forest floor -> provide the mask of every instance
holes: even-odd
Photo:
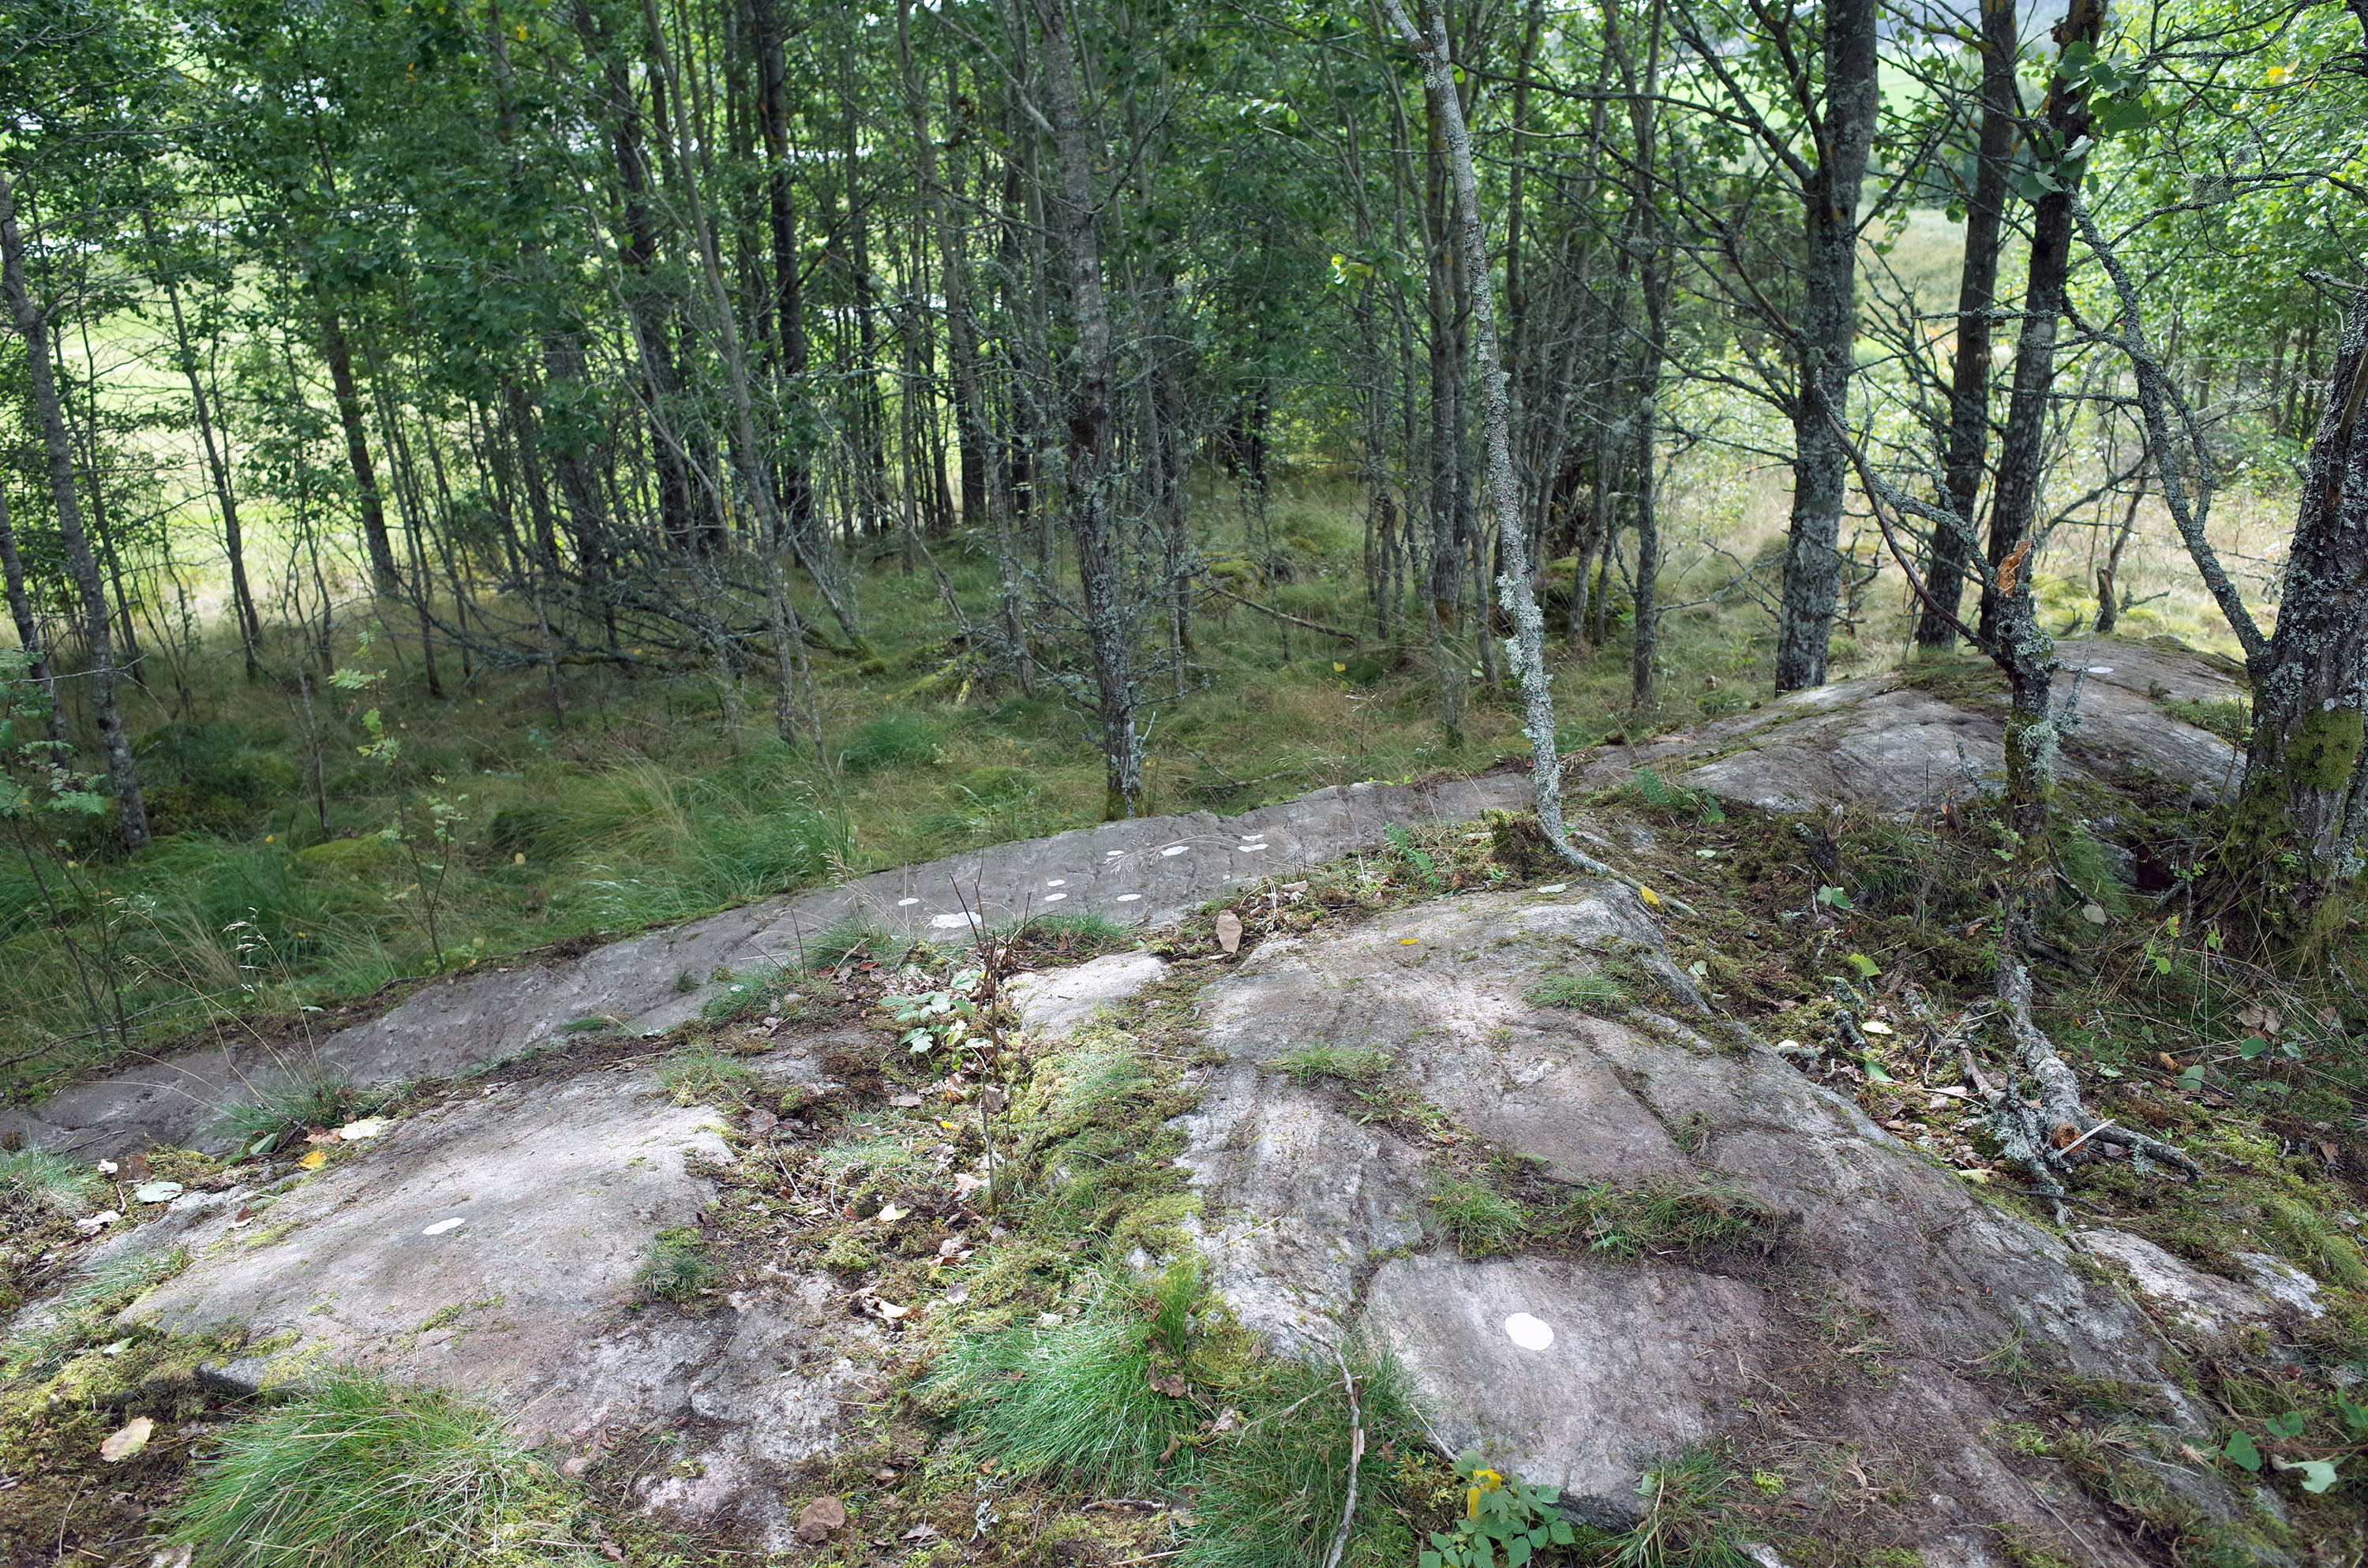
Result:
[[[980,683],[948,643],[939,590],[928,569],[903,574],[891,540],[857,583],[873,659],[814,656],[828,758],[772,737],[769,687],[743,679],[736,733],[713,670],[700,658],[632,648],[622,663],[542,670],[458,669],[447,650],[433,695],[398,607],[357,601],[337,642],[344,686],[326,687],[293,643],[269,647],[266,680],[248,685],[217,636],[153,639],[148,686],[132,688],[132,723],[160,841],[127,861],[95,826],[61,864],[0,858],[0,1060],[7,1101],[33,1098],[122,1054],[370,995],[391,982],[682,919],[800,885],[1098,821],[1104,784],[1089,718],[1050,689]],[[1225,494],[1206,498],[1213,580],[1234,595],[1354,635],[1325,636],[1213,593],[1202,603],[1189,676],[1150,713],[1145,811],[1237,811],[1324,785],[1476,769],[1522,750],[1515,693],[1469,676],[1459,733],[1442,730],[1438,675],[1418,636],[1402,625],[1383,638],[1363,606],[1359,510],[1348,487],[1311,474],[1276,493],[1260,528]],[[1615,577],[1608,645],[1561,638],[1553,657],[1565,747],[1660,733],[1765,700],[1782,498],[1768,473],[1694,460],[1672,482],[1657,708],[1632,708],[1624,593]],[[2123,571],[2143,591],[2123,629],[2216,646],[2226,632],[2199,594],[2150,585],[2179,580],[2146,543]],[[1854,599],[1836,643],[1836,676],[1890,666],[1902,655],[1901,608],[1879,586]],[[968,601],[992,592],[981,540],[964,534],[933,546],[934,560]],[[2071,579],[2042,579],[2050,624],[2071,628],[2095,612]]]

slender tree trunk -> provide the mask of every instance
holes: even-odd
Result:
[[[1142,807],[1142,747],[1131,665],[1130,617],[1122,599],[1121,543],[1114,494],[1115,400],[1110,324],[1103,279],[1093,151],[1079,81],[1078,44],[1070,37],[1064,0],[1034,0],[1042,44],[1038,62],[1059,178],[1047,204],[1064,267],[1077,343],[1067,411],[1067,498],[1095,673],[1106,770],[1106,820],[1134,816]]]
[[[126,843],[136,850],[152,838],[142,790],[118,701],[119,676],[106,589],[83,522],[71,441],[55,380],[47,318],[29,292],[13,187],[4,173],[0,175],[0,286],[14,325],[26,341],[29,390],[43,439],[56,521],[81,608],[91,668],[91,701]]]
[[[778,321],[776,372],[791,400],[801,396],[809,359],[788,132],[790,119],[784,46],[778,0],[751,0],[753,43],[757,58],[759,126],[767,162],[767,207],[772,266],[773,308]],[[795,539],[813,540],[815,522],[814,486],[800,435],[793,431],[777,462],[785,525]]]
[[[345,437],[347,459],[357,487],[357,502],[375,588],[380,593],[392,593],[397,585],[398,574],[385,521],[380,489],[368,443],[364,412],[360,403],[348,344],[337,312],[324,305],[319,315],[320,345],[331,373],[335,404]]]
[[[1876,0],[1837,0],[1823,7],[1824,103],[1817,138],[1816,165],[1804,192],[1805,222],[1804,297],[1798,326],[1798,378],[1794,404],[1794,489],[1780,618],[1774,684],[1779,692],[1820,686],[1827,679],[1827,646],[1839,590],[1839,528],[1846,496],[1848,466],[1839,422],[1846,419],[1856,333],[1855,284],[1860,200],[1876,122],[1878,101]]]
[[[1988,403],[1998,268],[2019,108],[2016,78],[2019,45],[2016,0],[1982,0],[1981,106],[1975,180],[1967,205],[1950,403],[1950,426],[1942,475],[1945,508],[1963,524],[1962,531],[1942,523],[1934,531],[1925,585],[1933,603],[1923,604],[1914,636],[1918,645],[1939,649],[1953,647],[1957,634],[1951,621],[1962,599],[1966,555],[1975,546],[1974,526],[1989,434]]]
[[[1987,555],[1994,569],[2027,540],[2036,516],[2044,477],[2048,412],[2061,317],[2066,308],[2080,159],[2066,155],[2089,131],[2086,93],[2080,85],[2057,75],[2051,79],[2044,111],[2044,132],[2032,153],[2060,187],[2047,190],[2033,203],[2028,275],[2006,425],[2002,435],[1992,502]],[[2060,47],[2096,42],[2102,30],[2104,0],[2072,0],[2054,35]],[[1978,629],[1986,640],[1997,638],[2001,608],[1996,593],[1985,593]]]
[[[1534,595],[1512,456],[1508,376],[1501,364],[1486,231],[1481,218],[1472,146],[1456,88],[1446,26],[1435,4],[1427,13],[1428,36],[1417,30],[1398,0],[1383,0],[1387,17],[1423,67],[1428,86],[1442,115],[1440,127],[1452,171],[1455,221],[1463,258],[1482,390],[1488,483],[1497,519],[1503,571],[1497,585],[1511,614],[1515,632],[1508,644],[1525,699],[1523,732],[1531,744],[1533,785],[1541,828],[1561,854],[1585,869],[1634,882],[1571,846],[1564,822],[1555,721],[1545,659],[1543,619]]]
[[[41,625],[34,611],[12,523],[5,485],[0,483],[0,578],[4,578],[9,609],[26,661],[25,675],[42,689],[48,707],[45,722],[47,737],[53,743],[63,743],[65,737],[63,710],[59,707],[55,678],[46,655]]]

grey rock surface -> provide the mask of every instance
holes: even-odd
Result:
[[[1948,700],[1907,684],[1913,672],[1890,672],[1790,694],[1763,707],[1636,746],[1602,746],[1578,759],[1579,776],[1587,788],[1603,788],[1646,767],[1732,802],[1781,811],[1803,811],[1839,801],[1902,815],[1995,789],[2003,771],[2003,701]],[[2222,702],[2244,695],[2237,680],[2211,659],[2139,641],[2090,638],[2059,642],[2058,700],[2078,690],[2078,724],[2064,737],[2065,774],[2124,780],[2147,774],[2207,800],[2222,796],[2235,782],[2240,760],[2227,742],[2166,711],[2163,700]]]
[[[1021,1028],[1030,1038],[1047,1041],[1062,1039],[1094,1022],[1106,1006],[1122,1002],[1160,979],[1168,968],[1162,959],[1145,950],[1107,955],[1068,968],[1022,975],[1010,983],[1009,995],[1019,1009]]]
[[[1573,1509],[1607,1523],[1633,1517],[1644,1468],[1707,1440],[1758,1430],[1750,1400],[1783,1389],[1796,1424],[1854,1449],[1860,1464],[1916,1476],[1910,1517],[1945,1561],[1979,1561],[1952,1532],[2006,1522],[2055,1533],[2047,1494],[2069,1485],[1989,1436],[2005,1414],[1967,1370],[2010,1344],[2048,1367],[2135,1384],[2171,1433],[2194,1417],[2161,1367],[2164,1344],[2149,1318],[2053,1236],[1992,1206],[1778,1057],[1703,1012],[1635,895],[1605,882],[1555,895],[1489,893],[1435,900],[1343,932],[1269,940],[1201,995],[1207,1041],[1225,1057],[1205,1073],[1181,1157],[1206,1205],[1198,1237],[1212,1281],[1243,1323],[1283,1353],[1312,1356],[1360,1330],[1395,1350],[1451,1448],[1471,1446],[1529,1478],[1564,1487]],[[1261,1064],[1309,1045],[1383,1051],[1432,1105],[1566,1182],[1630,1186],[1679,1176],[1730,1184],[1785,1219],[1774,1256],[1463,1258],[1427,1209],[1452,1147],[1440,1138],[1360,1124],[1351,1103]],[[1629,1003],[1582,1010],[1526,1000],[1546,976],[1594,971],[1627,977]],[[1800,1369],[1829,1365],[1822,1387]]]
[[[238,1227],[234,1195],[203,1207],[174,1238],[197,1254],[189,1267],[128,1307],[124,1319],[178,1330],[234,1324],[267,1350],[215,1369],[220,1380],[266,1388],[301,1381],[322,1366],[350,1362],[463,1390],[507,1413],[526,1440],[588,1455],[658,1426],[679,1426],[694,1436],[682,1470],[651,1480],[644,1501],[665,1515],[780,1546],[791,1545],[790,1520],[776,1494],[795,1463],[830,1446],[841,1429],[840,1401],[870,1398],[883,1341],[878,1326],[848,1312],[844,1292],[824,1278],[784,1274],[697,1317],[638,1300],[632,1279],[657,1230],[695,1221],[712,1191],[696,1163],[731,1160],[712,1110],[673,1106],[645,1072],[597,1072],[454,1099],[409,1119],[271,1203]]]
[[[1091,911],[1129,925],[1167,925],[1224,889],[1378,845],[1392,824],[1472,820],[1487,809],[1520,807],[1529,799],[1526,775],[1501,773],[1423,785],[1350,784],[1225,819],[1203,812],[1138,819],[1004,845],[859,878],[841,886],[768,901],[609,944],[575,959],[529,962],[430,983],[378,1018],[329,1035],[312,1049],[197,1052],[115,1072],[64,1090],[32,1109],[0,1113],[0,1132],[96,1159],[155,1142],[221,1149],[215,1107],[280,1077],[320,1071],[359,1084],[454,1076],[549,1043],[575,1020],[605,1017],[638,1032],[658,1033],[691,1017],[722,988],[716,974],[798,960],[825,932],[849,919],[915,937],[970,931],[974,917],[995,926],[1036,915]]]

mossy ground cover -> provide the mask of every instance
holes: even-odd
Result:
[[[845,1448],[799,1478],[799,1497],[837,1496],[854,1519],[816,1562],[1075,1562],[1284,1563],[1338,1521],[1353,1426],[1369,1437],[1348,1562],[1407,1562],[1418,1533],[1451,1525],[1464,1493],[1380,1359],[1301,1365],[1264,1355],[1198,1287],[1183,1232],[1198,1204],[1172,1164],[1200,1044],[1191,1000],[1225,966],[1213,932],[1221,906],[1243,921],[1246,942],[1348,925],[1405,903],[1544,880],[1518,819],[1411,832],[1373,853],[1258,884],[1150,938],[1174,960],[1169,977],[1066,1045],[983,1063],[905,1045],[891,997],[945,982],[969,954],[851,931],[807,972],[745,977],[747,989],[655,1045],[588,1031],[502,1073],[524,1079],[661,1053],[670,1085],[730,1112],[738,1154],[702,1221],[652,1250],[641,1312],[704,1312],[768,1267],[817,1271],[891,1324],[893,1395],[859,1419]],[[2047,923],[2039,1011],[2100,1110],[2178,1142],[2207,1167],[2194,1185],[2100,1158],[2073,1171],[2079,1221],[2133,1230],[2205,1267],[2238,1270],[2237,1252],[2279,1256],[2319,1279],[2326,1317],[2261,1340],[2192,1355],[2174,1370],[2227,1425],[2199,1460],[2240,1487],[2270,1486],[2289,1517],[2215,1522],[2159,1481],[2159,1438],[2128,1394],[2017,1355],[1975,1368],[2016,1411],[2009,1448],[2064,1466],[2100,1507],[2180,1562],[2239,1561],[2248,1537],[2292,1548],[2360,1539],[2355,1381],[2368,1367],[2368,1281],[2355,1233],[2368,1209],[2368,1162],[2351,1038],[2364,1021],[2339,974],[2303,983],[2236,959],[2210,931],[2135,894],[2100,926],[2069,876]],[[1741,1021],[1981,1193],[2044,1226],[2057,1219],[1989,1137],[1946,1025],[1987,993],[1998,826],[1977,803],[1905,824],[1838,813],[1794,819],[1627,790],[1590,804],[1627,869],[1693,903],[1697,918],[1671,922],[1671,949],[1717,1017]],[[1661,1251],[1759,1279],[1819,1349],[1804,1382],[1879,1391],[1890,1372],[1877,1327],[1797,1285],[1782,1222],[1710,1179],[1634,1191],[1555,1188],[1452,1125],[1381,1052],[1284,1051],[1269,1065],[1428,1146],[1442,1168],[1438,1234],[1474,1253],[1565,1252],[1609,1261]],[[1889,1551],[1887,1485],[1831,1445],[1741,1440],[1656,1481],[1649,1532],[1557,1548],[1568,1562],[1718,1562],[1736,1540],[1774,1540],[1788,1561],[1837,1568]],[[651,1565],[731,1562],[732,1543],[685,1541],[633,1515],[631,1478],[680,1460],[687,1434],[652,1433],[585,1476],[575,1535]],[[2100,843],[2144,833],[2165,856],[2163,807],[2127,798],[2087,802]],[[845,1088],[825,1096],[757,1070],[768,1053],[828,1036],[821,1066]],[[1033,962],[1067,962],[1120,940],[1111,932],[1042,925],[1020,938]],[[143,1508],[186,1494],[187,1463],[159,1477]],[[2336,1462],[2335,1486],[2306,1493],[2302,1463]],[[2258,1446],[2258,1473],[2224,1451],[2238,1431]],[[71,1253],[53,1218],[20,1233]],[[1033,1374],[1069,1397],[1012,1400]],[[63,1369],[105,1351],[69,1335]]]

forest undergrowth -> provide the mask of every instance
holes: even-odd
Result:
[[[1101,815],[1101,760],[1089,717],[1049,684],[980,686],[944,631],[939,590],[928,574],[878,570],[860,578],[872,657],[814,653],[827,757],[774,737],[762,688],[723,689],[711,669],[657,661],[562,671],[479,669],[431,697],[399,636],[368,611],[347,617],[333,683],[296,668],[255,684],[205,639],[161,649],[148,687],[129,687],[133,744],[152,784],[158,841],[128,857],[98,818],[57,853],[0,856],[0,1056],[9,1099],[34,1098],[130,1051],[155,1051],[186,1039],[302,1043],[352,1016],[344,1009],[405,980],[674,921],[844,875],[1084,824]],[[1206,598],[1190,678],[1153,710],[1146,810],[1237,812],[1328,784],[1475,770],[1521,752],[1518,693],[1475,681],[1461,734],[1442,734],[1429,652],[1403,628],[1383,640],[1362,603],[1349,494],[1313,474],[1269,507],[1275,581],[1245,552],[1249,521],[1222,494],[1209,496],[1214,580],[1257,604],[1356,636],[1328,636],[1213,594]],[[1555,685],[1565,748],[1662,733],[1765,700],[1773,631],[1752,595],[1774,580],[1776,547],[1738,474],[1710,467],[1674,489],[1693,533],[1673,559],[1659,647],[1667,700],[1649,713],[1633,710],[1619,615],[1605,647],[1560,638]],[[1835,649],[1838,674],[1887,668],[1904,639],[1899,606],[1869,601]],[[2214,641],[2215,619],[2193,593],[2131,612],[2127,629]],[[964,595],[985,591],[994,568],[980,539],[964,534],[937,546],[934,562]],[[2068,580],[2043,583],[2049,614],[2068,628],[2094,610]],[[11,832],[55,833],[56,824],[17,820]]]

